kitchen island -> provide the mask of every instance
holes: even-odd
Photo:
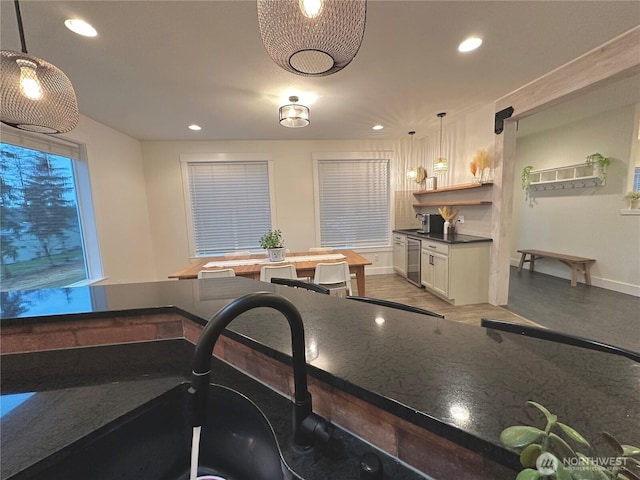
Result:
[[[517,455],[502,446],[498,438],[503,428],[516,424],[542,425],[543,419],[524,405],[530,399],[545,405],[563,421],[579,431],[605,455],[609,453],[600,438],[600,431],[609,431],[623,443],[639,445],[640,405],[640,365],[622,357],[418,315],[241,278],[161,282],[2,293],[2,354],[60,348],[174,338],[194,338],[194,327],[204,324],[218,309],[241,295],[257,291],[273,291],[290,299],[300,311],[305,325],[309,367],[314,405],[328,418],[434,478],[515,478]],[[232,321],[226,334],[229,349],[218,352],[229,361],[250,369],[253,352],[284,366],[290,364],[290,340],[287,322],[275,312],[257,308]],[[349,405],[358,403],[365,405],[362,415],[354,420],[342,414]],[[165,316],[165,321],[153,324],[156,316]],[[286,380],[280,391],[287,391]],[[234,342],[242,348],[231,349]]]

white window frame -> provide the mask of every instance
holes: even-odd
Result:
[[[350,161],[387,160],[388,164],[389,195],[388,216],[388,232],[386,243],[377,245],[356,245],[343,248],[351,248],[359,250],[366,249],[376,249],[380,247],[391,247],[391,237],[393,218],[393,193],[392,189],[393,181],[393,159],[392,152],[386,151],[370,152],[322,152],[312,153],[314,182],[314,207],[315,217],[316,245],[321,245],[320,203],[319,186],[320,177],[319,172],[318,165],[320,161]]]
[[[87,279],[65,286],[66,287],[87,285],[98,282],[104,279],[103,267],[99,243],[91,189],[90,174],[86,146],[71,139],[60,136],[53,137],[41,135],[20,130],[12,129],[2,126],[1,130],[2,142],[26,148],[71,158],[72,162],[80,221],[81,235],[82,235],[87,273]]]
[[[181,154],[179,160],[181,167],[183,191],[186,224],[189,247],[189,257],[192,260],[204,257],[196,255],[195,237],[192,219],[193,219],[193,212],[191,206],[191,194],[189,186],[189,178],[188,167],[189,163],[240,162],[246,163],[253,162],[267,163],[271,218],[271,222],[272,228],[276,228],[275,187],[272,156],[270,154],[258,153],[201,153],[196,154]]]

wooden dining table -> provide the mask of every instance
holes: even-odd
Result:
[[[262,266],[267,265],[281,265],[289,263],[295,266],[298,277],[306,277],[313,278],[315,274],[315,268],[318,263],[331,263],[344,261],[348,263],[350,273],[356,275],[357,291],[359,296],[365,296],[365,266],[373,263],[352,250],[343,249],[318,252],[295,252],[287,253],[284,262],[270,262],[266,254],[254,254],[242,256],[228,256],[206,257],[200,258],[189,265],[171,274],[168,278],[187,279],[196,279],[200,270],[213,270],[225,268],[232,268],[237,276],[259,280]],[[294,257],[309,257],[297,262]],[[336,257],[340,255],[343,257],[327,259],[327,256]],[[214,264],[214,266],[204,266],[208,264]],[[237,266],[233,263],[243,263]]]

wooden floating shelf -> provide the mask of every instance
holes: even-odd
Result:
[[[493,185],[493,183],[475,183],[473,184],[467,184],[455,185],[447,187],[444,187],[433,190],[424,190],[413,192],[413,195],[418,195],[440,193],[450,191],[454,191],[470,189],[479,188]]]
[[[434,202],[413,204],[413,207],[431,207],[454,206],[469,206],[488,205],[492,205],[492,201],[449,201],[445,202]]]

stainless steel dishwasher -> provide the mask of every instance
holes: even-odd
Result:
[[[421,287],[421,240],[407,236],[407,280],[417,286]]]

